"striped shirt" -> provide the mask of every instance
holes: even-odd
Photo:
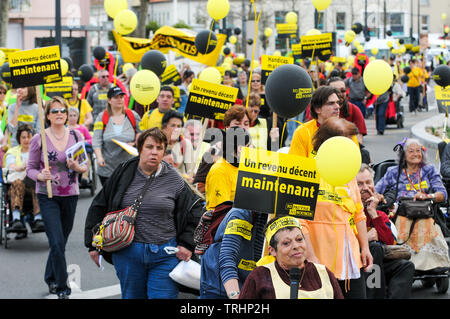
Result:
[[[184,181],[177,171],[162,160],[160,169],[157,173],[154,180],[150,184],[143,198],[142,204],[137,214],[135,229],[135,237],[133,241],[152,244],[162,244],[167,242],[176,236],[176,232],[174,216],[175,206],[176,200],[181,193],[184,186]],[[141,192],[148,178],[142,170],[138,167],[135,176],[124,196],[122,200],[122,208],[132,205],[137,197]]]

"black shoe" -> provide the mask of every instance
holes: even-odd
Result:
[[[58,299],[69,299],[69,293],[66,291],[61,291],[63,292],[59,292],[57,293]]]
[[[88,186],[88,180],[84,178],[82,178],[80,182],[80,187],[85,188],[89,187]]]
[[[48,284],[49,289],[49,293],[51,294],[55,294],[57,293],[56,289],[57,291],[57,287],[56,283],[52,283],[54,282]]]
[[[44,232],[45,230],[45,228],[43,220],[37,219],[39,220],[34,221],[32,224],[31,228],[33,233]]]
[[[7,230],[7,232],[26,232],[27,230],[25,226],[22,221],[18,220],[14,220],[11,225]]]
[[[15,237],[16,241],[17,240],[23,239],[27,237],[27,232],[19,232]]]

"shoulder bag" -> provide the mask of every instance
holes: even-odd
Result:
[[[100,223],[93,228],[93,233],[94,233],[92,245],[98,250],[102,250],[108,252],[114,252],[122,249],[130,245],[134,239],[135,231],[135,222],[137,213],[142,203],[143,197],[146,191],[155,177],[154,173],[148,179],[141,192],[132,205],[124,209],[107,213],[101,223]]]

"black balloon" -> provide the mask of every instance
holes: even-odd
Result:
[[[402,44],[404,44],[404,39],[399,39],[399,43]]]
[[[386,30],[386,34],[389,36],[392,36],[392,32],[393,31],[389,30],[387,32]]]
[[[106,55],[106,51],[103,47],[99,46],[98,46],[94,48],[93,53],[94,57],[98,60],[100,61],[104,59]]]
[[[202,54],[206,54],[210,53],[216,48],[217,44],[217,37],[215,33],[209,30],[205,30],[198,33],[195,39],[195,45],[197,49],[198,52]]]
[[[406,66],[406,68],[405,66],[403,70],[405,74],[409,74],[411,72],[411,68],[408,66]]]
[[[401,80],[403,83],[407,83],[409,80],[409,76],[405,74],[406,75],[401,76]]]
[[[241,34],[241,29],[238,27],[237,26],[234,30],[234,34],[237,35]]]
[[[313,91],[313,84],[311,78],[303,68],[297,65],[291,64],[286,64],[276,68],[269,76],[266,81],[265,92],[266,99],[272,111],[282,118],[291,118],[296,116],[304,111],[310,103]]]
[[[363,28],[362,24],[358,22],[357,22],[352,25],[352,29],[356,34],[360,34],[362,32]]]
[[[224,55],[227,55],[231,53],[231,52],[230,48],[226,47],[225,47],[223,51]]]
[[[253,43],[253,39],[248,39],[247,41],[248,45],[252,45]]]
[[[82,81],[86,82],[90,81],[93,76],[94,72],[93,68],[90,65],[86,64],[82,64],[78,70],[78,75]]]
[[[435,69],[433,73],[433,79],[436,83],[438,85],[444,87],[446,87],[450,85],[450,67],[446,65],[440,65],[435,68]]]
[[[9,83],[11,83],[11,73],[9,65],[9,62],[7,62],[3,64],[0,69],[0,75],[4,82]]]
[[[141,60],[141,65],[142,69],[146,69],[151,71],[155,73],[158,77],[163,73],[166,67],[167,63],[165,56],[159,51],[155,50],[151,50],[146,52],[143,56]]]

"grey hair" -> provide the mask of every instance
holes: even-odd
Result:
[[[421,164],[423,165],[427,165],[425,152],[424,150],[424,146],[418,139],[412,138],[408,138],[405,143],[404,147],[403,148],[405,153],[410,146],[414,144],[418,145],[420,147],[422,156],[422,160]]]
[[[73,112],[77,113],[77,115],[79,115],[79,111],[78,108],[74,107],[69,107],[68,109],[68,113]]]
[[[190,119],[186,121],[184,125],[184,129],[185,129],[189,126],[200,126],[201,128],[202,124],[200,120],[192,119]]]
[[[371,173],[372,178],[374,178],[375,174],[374,170],[367,164],[366,163],[362,163],[360,168],[359,173],[363,173],[365,170],[369,171],[370,175]]]

